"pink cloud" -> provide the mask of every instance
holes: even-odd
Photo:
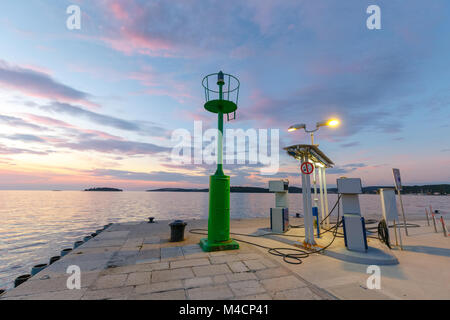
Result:
[[[74,102],[82,104],[89,107],[98,107],[98,105],[89,100],[90,95],[86,93],[63,84],[53,79],[48,73],[41,71],[37,71],[37,67],[29,68],[11,65],[4,60],[0,60],[0,84],[7,88],[21,92],[28,96],[64,102]]]
[[[131,30],[126,30],[123,26],[118,33],[120,34],[113,37],[105,37],[99,38],[111,47],[116,50],[129,55],[136,53],[143,54],[141,55],[156,56],[171,57],[175,56],[175,48],[167,41],[163,39],[151,38],[137,33]]]
[[[80,132],[93,135],[103,139],[124,140],[122,137],[116,136],[102,131],[89,129],[84,129],[73,125],[63,121],[48,117],[40,116],[32,114],[25,114],[27,118],[31,120],[36,123],[43,125],[58,127],[63,128],[68,128],[77,130]],[[46,139],[50,142],[51,140]]]
[[[148,66],[143,66],[141,71],[131,73],[127,78],[138,81],[145,89],[136,93],[142,93],[150,95],[168,96],[182,103],[189,101],[200,103],[199,98],[191,94],[192,91],[185,82],[178,81],[175,79],[176,75],[174,74],[161,73]]]
[[[120,20],[126,20],[130,17],[129,16],[124,4],[125,1],[119,2],[120,1],[116,1],[110,4],[110,8],[116,18]]]
[[[58,120],[53,118],[35,115],[33,114],[25,114],[26,117],[31,120],[37,123],[50,126],[54,126],[70,128],[74,128],[74,126],[63,121]]]

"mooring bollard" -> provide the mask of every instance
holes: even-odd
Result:
[[[442,226],[444,235],[444,237],[447,237],[448,236],[447,233],[445,222],[442,215],[441,216],[440,218]]]
[[[170,228],[171,226],[171,235],[170,242],[179,242],[184,241],[184,231],[187,224],[183,221],[181,220],[177,220],[169,224]]]
[[[61,256],[62,257],[63,257],[72,251],[72,248],[65,248],[67,249],[63,249],[60,254]]]
[[[49,265],[50,265],[59,260],[60,260],[61,257],[59,256],[54,256],[52,257],[51,257],[49,261]]]
[[[45,264],[39,264],[32,267],[31,272],[31,276],[34,276],[35,275],[46,268],[49,265]]]
[[[83,238],[83,241],[86,242],[90,240],[91,238],[92,240],[92,236],[87,236]]]
[[[154,220],[155,218],[154,217],[150,217],[147,219],[149,219],[148,223],[152,224],[156,222]]]
[[[28,279],[32,277],[31,276],[30,274],[24,274],[26,275],[22,275],[16,278],[14,282],[14,286],[15,288],[17,287],[28,280]]]
[[[74,244],[73,250],[74,249],[75,249],[82,245],[83,243],[84,245],[84,241],[76,241]]]

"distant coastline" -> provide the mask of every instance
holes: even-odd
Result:
[[[112,188],[107,188],[104,187],[100,188],[93,188],[83,190],[86,192],[123,192],[123,190],[122,189]]]
[[[403,186],[402,194],[434,195],[446,195],[450,194],[450,184],[441,184],[439,185],[433,185],[411,186]],[[231,193],[269,193],[269,190],[267,188],[255,187],[233,186],[229,189]],[[175,188],[161,188],[159,189],[147,190],[147,192],[209,192],[209,189]],[[381,188],[395,188],[392,186],[371,186],[367,187],[363,187],[363,194],[376,194],[377,190]],[[289,193],[302,193],[302,188],[296,187],[289,187]],[[328,188],[327,191],[328,193],[333,194],[337,193],[337,188]]]

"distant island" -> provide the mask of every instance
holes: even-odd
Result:
[[[442,184],[440,185],[434,185],[412,186],[403,186],[402,194],[434,195],[446,195],[450,194],[450,184]],[[229,189],[231,193],[269,193],[269,190],[267,188],[255,187],[233,186]],[[147,190],[147,192],[209,192],[209,189],[205,189],[171,188],[159,188],[161,189]],[[381,188],[395,188],[392,186],[370,186],[368,187],[363,187],[362,190],[364,194],[376,194],[377,190]],[[296,187],[289,187],[289,193],[302,193],[302,188]],[[328,188],[327,191],[328,193],[333,194],[337,193],[337,188]],[[314,190],[312,187],[312,191]]]
[[[124,190],[115,188],[109,188],[103,187],[101,188],[94,188],[86,189],[83,191],[90,192],[121,192]]]
[[[269,193],[269,190],[264,188],[256,187],[247,187],[233,186],[230,188],[230,192],[235,193]],[[147,192],[209,192],[209,189],[194,189],[174,188],[160,188],[162,189],[151,190],[147,190]],[[300,189],[295,187],[294,187],[296,189]]]

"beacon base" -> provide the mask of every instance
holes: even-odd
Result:
[[[235,250],[239,249],[239,245],[236,241],[231,239],[227,241],[213,243],[209,242],[207,238],[202,238],[204,239],[201,239],[199,244],[203,251],[206,252],[220,251],[229,250]]]

